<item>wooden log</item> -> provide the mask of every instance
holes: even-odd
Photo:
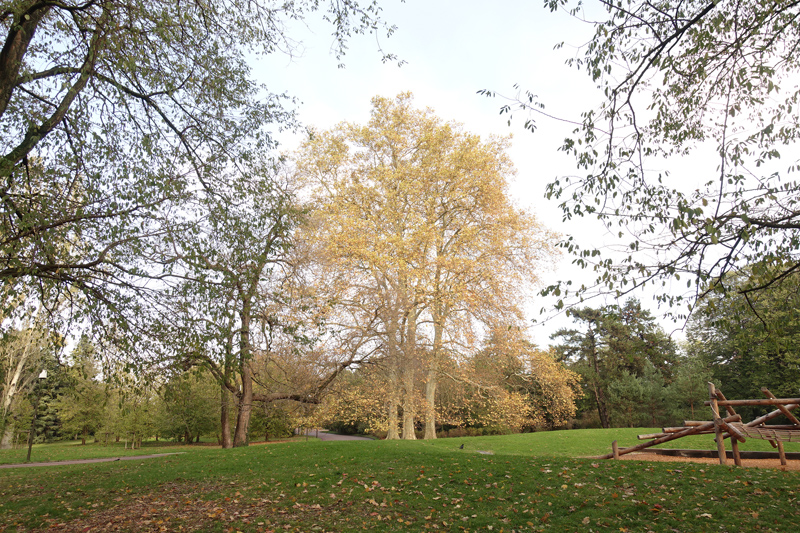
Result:
[[[796,425],[800,425],[800,420],[793,415],[784,405],[778,405],[778,408],[787,419],[791,422]],[[772,399],[777,399],[766,387],[762,387],[761,390],[766,396]]]
[[[764,423],[783,414],[781,410],[778,409],[751,421],[745,424],[746,426],[751,427],[755,427]],[[787,410],[792,410],[800,406],[800,401],[794,404],[790,404],[786,405]]]
[[[637,439],[640,440],[646,440],[663,437],[664,436],[668,434],[666,433],[655,433],[651,434],[643,434],[637,435]]]
[[[612,441],[612,455],[614,459],[619,459],[620,453],[619,455],[619,450],[617,440]]]
[[[758,399],[736,400],[729,400],[721,401],[717,400],[717,404],[720,406],[748,406],[771,405],[781,405],[800,404],[800,398],[776,398],[774,399]],[[704,402],[707,406],[711,405],[711,400]]]
[[[724,402],[728,400],[727,399],[723,393],[718,389],[716,389],[715,394],[718,400],[720,400]],[[732,406],[726,405],[725,407],[729,417],[730,416],[737,414],[733,408]]]
[[[729,436],[734,437],[734,441],[738,440],[743,443],[746,442],[746,438],[735,426],[727,424],[720,418],[719,422],[722,427],[728,432]],[[728,437],[727,436],[723,436],[723,439]]]
[[[694,421],[688,420],[690,421],[685,421],[683,422],[684,426],[688,426],[692,427],[699,426],[706,424],[713,421]]]
[[[619,450],[619,455],[630,453],[666,442],[687,436],[701,433],[713,430],[714,422],[709,422],[701,426],[690,427],[682,432],[675,433],[633,446],[634,447],[624,448]],[[741,416],[737,415],[734,417],[728,417],[724,419],[727,422],[737,422],[741,421]],[[598,457],[598,459],[610,459],[614,456],[612,452]]]
[[[718,401],[716,397],[716,393],[714,384],[710,382],[708,384],[709,390],[710,404],[714,418],[715,440],[717,447],[719,462],[722,466],[727,464],[727,457],[724,442],[722,428],[721,419],[718,409]]]

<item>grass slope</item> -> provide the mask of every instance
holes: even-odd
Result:
[[[627,444],[625,430],[618,432],[575,431],[441,440],[433,442],[377,441],[333,442],[301,441],[231,450],[193,448],[189,453],[158,459],[55,467],[0,470],[0,531],[29,531],[38,527],[58,531],[163,531],[198,530],[214,532],[323,531],[676,531],[800,531],[800,477],[797,473],[703,465],[600,461],[574,457],[604,453],[610,445],[609,435]]]

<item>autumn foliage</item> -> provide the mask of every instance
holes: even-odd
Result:
[[[554,237],[529,213],[515,206],[508,196],[508,181],[515,171],[505,152],[509,139],[497,138],[486,140],[463,131],[461,125],[440,121],[431,110],[414,109],[411,94],[401,94],[395,99],[375,98],[368,125],[344,123],[329,131],[314,133],[297,156],[297,178],[307,187],[311,214],[302,238],[311,250],[323,300],[332,302],[329,323],[332,338],[341,340],[330,349],[361,351],[370,364],[358,370],[352,384],[331,397],[322,412],[366,420],[371,429],[384,429],[390,438],[416,439],[416,427],[424,427],[425,438],[435,438],[437,423],[487,425],[515,430],[544,421],[526,384],[515,384],[501,371],[493,368],[500,361],[515,361],[507,368],[526,372],[531,384],[540,379],[527,368],[550,371],[552,367],[537,360],[548,357],[544,353],[529,360],[526,350],[507,344],[488,353],[490,332],[504,328],[517,331],[523,322],[522,306],[541,269],[552,259]],[[568,405],[572,400],[571,385],[557,387]],[[560,422],[566,411],[556,409],[549,417]]]

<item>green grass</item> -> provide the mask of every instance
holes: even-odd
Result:
[[[129,442],[126,446],[125,442],[103,444],[91,442],[84,445],[78,440],[43,444],[35,444],[32,448],[31,459],[32,463],[105,458],[122,457],[191,451],[209,445],[217,446],[214,442],[208,442],[187,445],[166,441],[146,441],[141,448],[131,449]],[[0,465],[7,464],[20,464],[25,463],[27,454],[27,447],[22,447],[18,449],[6,450],[0,450]],[[306,437],[295,437],[300,440]]]
[[[611,442],[617,440],[620,448],[638,445],[644,442],[637,439],[637,435],[660,432],[658,428],[614,428],[612,429],[591,429],[575,431],[560,431],[510,435],[499,438],[493,436],[446,439],[425,442],[424,445],[445,448],[458,447],[462,442],[468,450],[492,451],[496,454],[548,456],[559,457],[581,457],[600,456],[611,452]],[[717,450],[712,435],[697,435],[678,439],[656,446],[656,448],[675,448],[709,450]],[[746,443],[740,444],[740,450],[765,451],[774,451],[769,442],[764,440],[748,439]],[[785,443],[786,452],[800,452],[800,443]],[[726,448],[730,451],[730,441],[726,441]]]
[[[72,441],[49,444],[36,444],[32,447],[31,462],[44,462],[129,456],[136,455],[145,455],[181,451],[185,448],[192,449],[192,446],[178,446],[174,444],[162,442],[147,442],[144,447],[131,450],[129,444],[126,450],[124,443],[111,443],[107,446],[93,443],[82,445],[80,441]],[[22,447],[18,449],[6,450],[0,450],[0,464],[11,464],[24,463],[27,455],[27,447]]]
[[[491,437],[444,439],[433,442],[379,441],[324,442],[312,440],[228,450],[189,446],[187,453],[163,458],[82,465],[0,470],[0,531],[25,531],[35,528],[78,531],[94,526],[122,531],[197,530],[214,532],[321,531],[590,531],[776,531],[796,532],[800,526],[800,473],[690,464],[599,461],[577,457],[605,453],[614,437],[622,444],[644,430],[574,431]]]

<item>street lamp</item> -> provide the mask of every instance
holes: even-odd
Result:
[[[38,405],[40,400],[41,388],[39,385],[47,378],[47,370],[43,369],[38,376],[38,379],[34,386],[35,398],[36,400],[34,405],[34,409],[31,426],[28,438],[28,446],[26,462],[30,462],[32,446],[34,437],[36,420],[38,412]]]

